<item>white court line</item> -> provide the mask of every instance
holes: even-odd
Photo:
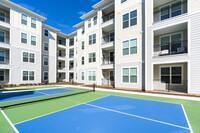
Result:
[[[191,129],[185,127],[173,124],[165,122],[152,119],[140,116],[127,113],[126,113],[119,111],[106,108],[98,106],[85,103],[84,104],[86,105],[98,108],[110,111],[122,114],[130,116],[135,117],[142,119],[143,119],[155,122],[168,125],[181,128],[189,130]]]
[[[193,131],[190,123],[185,110],[183,105],[181,103],[182,109],[183,111],[186,119],[191,132],[192,133],[193,133]]]
[[[46,95],[50,95],[51,94],[40,92],[41,91],[36,91],[34,92]]]
[[[2,111],[0,108],[1,112],[8,122],[9,123],[16,133],[20,133],[19,132],[10,120],[3,111],[3,109]]]
[[[92,100],[85,102],[75,105],[71,106],[67,108],[66,108],[53,112],[43,115],[30,119],[14,124],[16,125],[26,122],[36,119],[49,115],[62,111],[75,107],[83,104],[89,102],[93,101],[104,98],[110,95],[106,95],[106,96],[93,100]]]

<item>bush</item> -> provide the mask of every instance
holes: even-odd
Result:
[[[9,85],[8,84],[4,84],[3,87],[9,87]]]
[[[35,86],[39,84],[35,83],[33,85]]]
[[[17,85],[13,84],[9,84],[9,87],[15,87]]]

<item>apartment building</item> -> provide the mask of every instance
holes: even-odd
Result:
[[[14,83],[12,84],[29,83],[37,83],[41,82],[41,49],[42,43],[41,37],[42,23],[47,19],[26,9],[13,3],[6,0],[1,0],[0,3],[0,83],[3,84]]]
[[[200,69],[199,65],[200,61],[200,55],[199,51],[200,49],[199,45],[200,41],[199,37],[200,33],[199,23],[200,17],[200,11],[199,4],[200,6],[200,1],[196,0],[158,0],[150,0],[146,2],[146,13],[149,13],[146,16],[146,80],[146,90],[165,90],[169,89],[173,91],[192,93],[200,93],[200,81],[199,83],[200,75]]]
[[[42,82],[46,83],[65,82],[75,82],[85,84],[94,84],[105,86],[113,86],[117,88],[125,88],[154,91],[172,91],[188,93],[200,93],[199,83],[200,75],[199,60],[200,56],[199,51],[199,38],[200,30],[198,20],[200,20],[200,2],[197,0],[150,0],[146,1],[142,0],[103,0],[93,6],[93,10],[80,17],[83,21],[73,26],[78,29],[72,33],[67,35],[54,28],[43,23],[47,19],[6,0],[0,1],[0,83],[5,84],[12,83],[16,84],[25,83],[38,83]]]

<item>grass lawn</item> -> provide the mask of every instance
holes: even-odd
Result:
[[[50,100],[39,102],[28,104],[11,107],[3,110],[14,125],[15,124],[21,122],[40,116],[60,110],[80,104],[86,102],[110,95],[122,96],[150,100],[159,101],[172,103],[183,104],[185,110],[188,117],[194,133],[199,133],[200,129],[200,101],[194,101],[178,99],[147,96],[131,94],[117,93],[113,92],[96,91],[96,93],[92,92],[76,95],[66,97]],[[1,113],[0,116],[0,132],[4,132],[8,133],[13,132],[12,128],[9,124],[5,119]],[[75,88],[67,88],[65,89],[78,90]],[[48,86],[43,88],[52,88]]]

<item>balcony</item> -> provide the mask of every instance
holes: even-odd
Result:
[[[105,86],[113,86],[114,88],[114,81],[112,81],[109,79],[107,79],[103,78],[102,81],[102,85]]]
[[[174,42],[166,43],[162,44],[154,45],[154,56],[163,56],[170,55],[181,54],[188,53],[188,41],[186,40],[182,41]]]
[[[154,0],[154,22],[157,22],[169,19],[169,18],[173,18],[186,13],[188,12],[187,6],[188,6],[187,0],[175,2],[171,0],[171,2],[167,1]]]
[[[74,66],[69,66],[69,70],[73,71],[74,70]]]
[[[10,40],[9,36],[2,35],[4,34],[4,32],[0,30],[0,43],[6,44],[10,44]]]
[[[9,57],[1,56],[0,57],[0,64],[9,64],[10,57],[9,59]]]
[[[102,65],[107,65],[114,64],[114,57],[106,57],[102,58]]]
[[[0,23],[5,23],[9,24],[10,22],[10,9],[2,5],[0,5]]]
[[[74,42],[71,42],[70,41],[69,46],[74,46]]]
[[[115,36],[114,38],[114,32],[106,36],[103,36],[102,39],[102,43],[101,48],[104,49],[114,49],[114,40]]]
[[[69,57],[70,59],[74,58],[74,54],[70,54]]]
[[[0,76],[1,74],[0,79],[0,84],[7,84],[11,81],[8,80],[10,80],[9,73],[10,75],[10,70],[8,69],[0,69]]]
[[[113,21],[114,19],[114,12],[110,12],[112,13],[107,14],[102,17],[102,24],[111,20]]]
[[[58,70],[62,70],[65,69],[65,65],[58,65],[57,68]]]
[[[58,57],[66,57],[66,54],[63,52],[59,53],[61,52],[58,52]]]

